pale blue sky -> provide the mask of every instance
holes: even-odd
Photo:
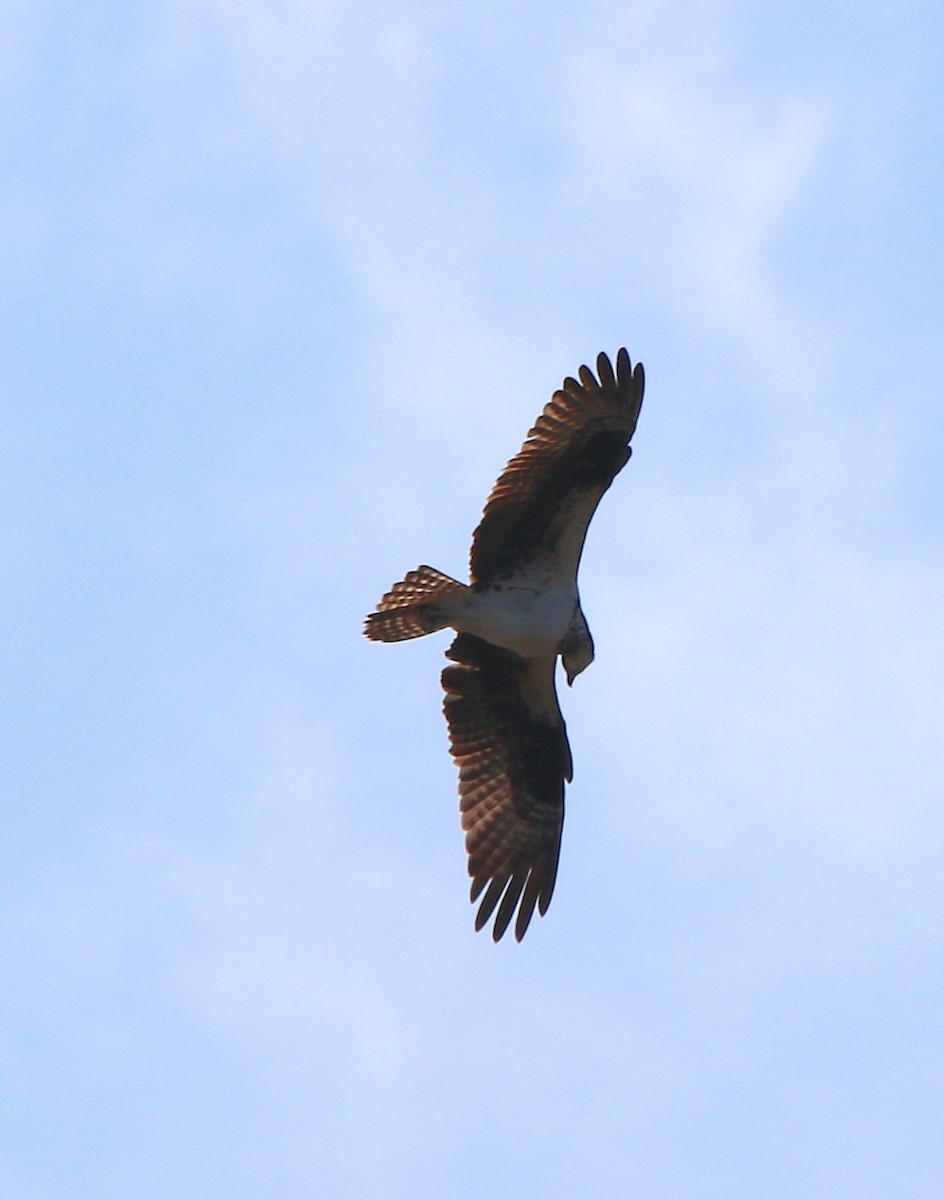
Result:
[[[944,774],[941,360],[944,352],[944,18],[935,4],[555,3],[165,0],[143,5],[9,1],[0,12],[4,678],[0,946],[0,1190],[5,1200],[295,1200],[304,1197],[592,1200],[926,1200],[944,1188]],[[650,380],[632,460],[597,515],[581,577],[599,658],[563,699],[576,763],[555,902],[519,947],[474,936],[438,680],[447,635],[395,647],[364,642],[360,621],[391,582],[422,561],[459,575],[488,488],[563,374],[625,343]]]

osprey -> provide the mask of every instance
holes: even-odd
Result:
[[[594,660],[593,641],[578,598],[577,573],[588,526],[601,498],[628,459],[645,387],[642,364],[632,368],[626,349],[619,350],[614,368],[605,353],[597,357],[597,377],[584,365],[577,380],[568,376],[546,405],[517,455],[510,460],[493,488],[472,541],[468,586],[424,564],[395,584],[366,619],[364,634],[372,640],[392,642],[415,638],[450,626],[458,634],[445,654],[453,662],[441,674],[451,753],[458,767],[460,804],[473,902],[485,891],[474,924],[480,931],[497,908],[492,934],[496,942],[503,936],[517,908],[514,936],[521,941],[536,907],[543,916],[549,906],[556,878],[564,813],[564,784],[572,779],[572,758],[555,687],[556,659],[561,658],[568,684]]]

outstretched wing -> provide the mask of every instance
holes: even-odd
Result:
[[[514,937],[521,941],[536,907],[543,916],[550,903],[557,871],[564,812],[564,782],[572,777],[572,760],[554,685],[554,661],[527,660],[470,634],[459,634],[446,654],[455,664],[443,670],[444,710],[449,727],[451,752],[459,769],[460,810],[469,860],[472,902],[485,890],[474,925],[480,931],[497,908],[492,937],[498,942],[518,908]]]
[[[586,365],[579,368],[580,381],[568,377],[548,402],[517,455],[509,462],[491,492],[480,523],[473,536],[470,564],[472,580],[482,583],[511,574],[538,556],[562,573],[575,576],[589,522],[601,498],[630,456],[629,444],[637,422],[644,392],[644,374],[640,363],[633,370],[626,349],[618,351],[615,374],[609,358],[601,353],[597,360],[597,379]]]

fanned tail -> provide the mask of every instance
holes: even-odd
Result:
[[[427,565],[423,565],[411,571],[385,594],[375,610],[365,620],[364,635],[372,640],[390,642],[412,639],[449,626],[459,604],[470,590],[467,586]]]

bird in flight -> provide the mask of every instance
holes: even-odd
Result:
[[[560,656],[568,684],[594,660],[593,641],[578,598],[577,572],[589,523],[602,497],[631,455],[630,444],[643,400],[644,372],[621,348],[614,368],[606,354],[598,355],[596,377],[586,365],[563,381],[494,485],[472,540],[468,585],[423,564],[392,586],[366,620],[364,634],[373,641],[398,642],[450,627],[458,633],[445,655],[452,661],[441,674],[451,753],[458,768],[461,823],[464,830],[473,903],[483,894],[474,925],[480,931],[495,913],[493,939],[500,940],[518,909],[513,933],[520,942],[537,907],[542,916],[550,904],[556,878],[564,814],[564,790],[573,773],[571,753],[555,687],[556,660]]]

